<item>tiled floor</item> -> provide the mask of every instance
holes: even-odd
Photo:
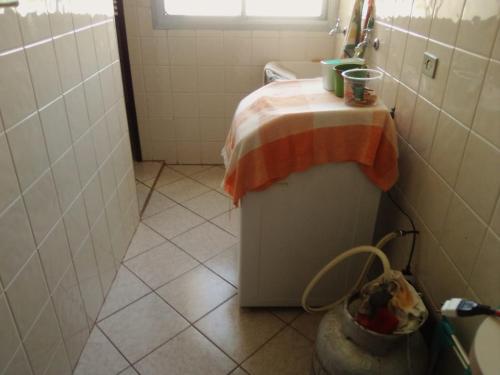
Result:
[[[109,294],[100,312],[97,325],[93,331],[74,374],[100,375],[131,374],[156,375],[169,374],[196,375],[241,374],[304,375],[309,374],[313,342],[320,317],[303,313],[300,309],[241,309],[238,304],[238,269],[239,209],[234,209],[220,187],[224,169],[217,166],[163,166],[160,177],[155,178],[163,165],[151,162],[138,164],[136,168],[137,188],[140,201],[147,204],[143,211],[142,219]]]

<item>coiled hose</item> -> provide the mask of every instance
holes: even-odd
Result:
[[[304,309],[308,312],[318,312],[328,310],[341,303],[356,290],[358,290],[374,260],[375,256],[379,258],[383,267],[383,275],[389,276],[389,273],[391,269],[389,261],[387,257],[381,250],[388,242],[402,235],[402,231],[395,231],[387,234],[374,246],[365,245],[356,247],[346,251],[336,257],[321,269],[308,284],[303,293],[301,302]],[[346,295],[327,305],[316,307],[308,306],[307,301],[309,295],[318,282],[323,278],[325,274],[349,257],[362,253],[366,253],[370,254],[355,284]]]

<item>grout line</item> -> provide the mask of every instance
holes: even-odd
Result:
[[[155,232],[170,242],[171,242],[171,239],[183,234],[187,232],[204,224],[209,221],[191,211],[190,212],[196,215],[204,220],[202,223],[195,225],[177,234],[171,238],[170,239],[166,237],[152,227],[147,223],[146,222],[142,222],[142,223]],[[177,206],[172,206],[160,212],[159,213],[146,218],[144,219],[148,219],[160,214],[164,213],[169,210],[176,207]],[[186,207],[179,205],[180,206],[184,208]]]
[[[240,365],[238,361],[232,357],[217,344],[209,337],[203,333],[200,329],[193,324],[192,327],[195,330],[211,343],[214,346],[218,349],[232,361],[235,365],[235,367],[229,371],[229,374],[236,370],[239,366]]]
[[[20,343],[19,344],[14,351],[14,352],[11,358],[9,358],[5,364],[4,371],[6,372],[2,372],[1,375],[8,375],[7,373],[7,369],[9,369],[12,364],[14,364],[17,355],[20,350],[24,353],[28,363],[29,374],[27,375],[34,374],[35,374],[31,363],[24,345],[21,339],[19,339]]]
[[[214,270],[207,265],[207,263],[219,256],[224,252],[225,252],[232,248],[235,245],[231,245],[231,246],[221,251],[217,254],[208,259],[204,262],[202,264],[207,268],[218,276],[225,281],[234,287],[238,290],[239,290],[239,285],[236,285],[231,281],[227,279],[226,278],[226,277],[220,274],[215,270]],[[239,240],[238,243],[239,245]]]
[[[117,277],[118,272],[122,262],[119,262],[120,266],[115,270],[113,279],[108,290],[107,290],[105,294],[103,289],[103,300],[101,304],[97,313],[96,317],[90,326],[86,318],[87,325],[90,332],[97,324],[100,313],[109,294]],[[108,230],[109,237],[111,246],[111,254],[115,262],[115,254],[112,241],[111,234],[107,217],[105,212],[101,213],[104,214],[106,219],[106,226]],[[89,237],[92,241],[91,235],[90,228],[89,232],[86,237],[82,242],[82,244],[75,254],[79,252]],[[87,318],[87,314],[85,308],[84,301],[82,296],[80,296],[85,315]],[[137,230],[138,225],[137,225],[133,235],[131,237],[126,246],[129,246],[133,236]],[[77,278],[76,267],[72,260],[72,265],[74,269],[75,275]],[[70,250],[71,259],[73,260],[73,255]],[[78,287],[81,295],[80,286],[78,282]],[[99,280],[100,278],[100,272],[99,274]],[[129,208],[133,205],[131,204]],[[62,281],[61,277],[60,283]]]
[[[141,223],[160,236],[165,240],[163,242],[145,250],[129,258],[123,260],[122,263],[123,265],[130,260],[134,259],[154,249],[163,245],[167,242],[174,246],[180,250],[185,253],[191,258],[192,258],[201,265],[203,265],[211,271],[234,287],[238,289],[238,286],[234,284],[218,273],[205,264],[206,263],[228,250],[239,242],[239,238],[235,236],[238,240],[235,244],[229,246],[221,250],[216,254],[204,261],[200,261],[188,252],[187,250],[168,239],[167,239],[155,230],[146,224],[142,222]],[[194,227],[180,234],[181,235],[206,223],[206,222]],[[161,286],[163,286],[169,283],[170,281],[165,284]],[[174,279],[170,280],[173,281]]]
[[[92,332],[95,328],[96,329],[100,331],[101,333],[108,341],[117,351],[125,360],[128,364],[130,366],[128,366],[120,371],[120,373],[124,371],[129,367],[131,367],[135,369],[133,366],[132,362],[127,358],[113,341],[100,326],[96,323],[93,328],[90,332],[89,335],[89,339]],[[83,353],[88,343],[88,338],[84,348],[81,353]],[[77,367],[79,362],[78,360],[77,365]]]
[[[234,284],[230,281],[226,279],[226,278],[215,271],[205,264],[203,264],[204,266],[223,280],[238,290],[239,290],[239,286],[238,286]]]
[[[84,90],[84,84],[93,78],[98,77],[100,73],[102,73],[108,69],[112,68],[112,66],[119,63],[119,60],[116,60],[99,69],[86,78],[82,78],[79,82],[72,87],[64,91],[61,89],[60,93],[56,97],[46,104],[39,107],[37,102],[36,105],[36,109],[17,122],[9,126],[4,132],[7,132],[23,123],[31,117],[46,109],[48,107],[57,101],[65,98],[65,96],[75,90],[81,86]],[[116,103],[120,101],[122,97],[118,98],[109,109],[104,108],[104,114],[106,114],[111,111]],[[101,115],[89,128],[100,121],[105,115]],[[31,71],[26,57],[26,64],[31,78]],[[76,143],[80,138],[74,140],[72,138],[72,143]],[[87,104],[87,99],[85,95],[85,100]],[[60,80],[59,73],[58,74],[59,81]],[[87,107],[87,113],[88,111],[88,105]],[[67,116],[67,111],[65,111],[65,112]]]
[[[188,178],[195,182],[196,182],[210,189],[209,191],[206,191],[188,199],[181,202],[174,199],[168,196],[164,193],[158,190],[155,190],[156,192],[173,201],[179,206],[183,207],[204,220],[210,222],[214,219],[222,215],[227,213],[235,208],[231,205],[228,209],[208,219],[202,216],[184,204],[190,201],[200,197],[210,192],[215,192],[219,194],[225,198],[230,199],[230,198],[220,192],[216,189],[212,187],[202,183],[190,177],[186,176]],[[143,218],[148,219],[168,210],[176,206],[171,206],[153,215]],[[177,180],[167,184],[161,186],[163,187],[171,185],[181,180]],[[236,237],[234,234],[220,227],[222,229],[231,235]],[[176,237],[182,233],[180,233],[173,236]],[[215,225],[217,224],[211,223]]]
[[[135,361],[133,363],[134,366],[156,351],[174,339],[179,336],[190,328],[191,326],[189,323],[188,326],[184,328],[173,336],[166,340],[166,341],[155,347],[150,351]],[[185,321],[185,319],[181,314],[181,316]],[[167,304],[170,308],[171,306]]]
[[[191,323],[193,326],[195,325],[220,307],[228,302],[232,299],[239,295],[239,291],[236,289],[235,293],[229,297],[228,297],[205,313],[200,317]]]
[[[108,314],[103,316],[101,318],[99,313],[96,320],[96,325],[100,323],[119,312],[125,309],[136,302],[149,295],[153,292],[153,289],[147,284],[145,284],[143,280],[137,277],[135,273],[131,272],[129,268],[124,265],[121,265],[121,267],[124,267],[127,271],[132,273],[134,277],[138,278],[138,280],[146,286],[149,290],[147,293],[137,298],[132,301]],[[103,305],[104,307],[104,302]]]
[[[205,265],[205,263],[209,261],[235,245],[235,244],[229,246],[223,249],[218,253],[209,258],[204,261],[200,261],[192,255],[186,250],[172,241],[173,239],[182,235],[208,222],[216,226],[230,235],[234,237],[238,240],[236,243],[240,241],[239,235],[235,235],[214,223],[210,221],[215,218],[228,213],[231,209],[220,214],[209,220],[202,217],[188,208],[184,206],[180,203],[176,203],[180,206],[192,212],[196,215],[202,218],[204,222],[176,235],[170,239],[167,238],[155,229],[143,221],[141,219],[141,223],[157,234],[161,237],[189,255],[192,259],[193,258],[200,263],[203,264],[213,272],[219,276],[224,280],[235,287],[238,288],[237,286]],[[146,253],[146,252],[163,244],[163,243],[152,247],[126,260],[127,261],[137,257],[142,254]],[[149,217],[155,216],[172,208],[176,206],[172,206],[156,214]],[[211,188],[212,191],[216,189]],[[201,195],[206,193],[202,193]]]
[[[154,189],[163,170],[165,166],[165,163],[163,162],[160,167],[159,171],[157,172],[156,176],[152,185],[149,189],[148,195],[145,200],[143,204],[143,206],[139,213],[139,217],[143,218],[142,217],[147,207],[152,195],[155,190]]]
[[[53,175],[53,165],[56,163],[72,149],[74,150],[74,144],[76,143],[93,130],[95,124],[96,124],[102,119],[99,119],[96,123],[88,128],[77,141],[73,142],[54,163],[48,162],[48,167],[33,181],[26,187],[23,190],[18,180],[19,194],[24,203],[24,194],[28,192],[33,187],[44,177],[48,171],[51,175],[55,184],[55,179]],[[57,190],[56,192],[58,199],[57,203],[59,207],[61,216],[62,217],[67,213],[69,209],[83,192],[90,182],[101,170],[104,164],[111,158],[113,154],[121,144],[127,134],[123,134],[118,143],[110,152],[102,164],[96,167],[96,170],[85,184],[82,184],[80,180],[80,175],[78,172],[78,178],[81,189],[72,202],[70,202],[64,211],[60,208],[59,196]],[[26,118],[6,131],[5,133],[10,132],[15,127],[23,123],[31,117],[39,114],[38,112],[34,112]],[[0,216],[10,208],[11,208],[16,201],[16,198],[12,203],[5,208],[0,214]],[[46,142],[44,133],[42,128],[44,143]],[[6,138],[7,144],[10,146],[8,138]],[[47,234],[50,234],[53,228],[51,228]],[[118,101],[113,105],[113,109],[118,102]],[[75,161],[78,161],[75,153]],[[15,164],[13,168],[17,171]],[[94,146],[92,143],[92,147],[94,150]],[[104,116],[109,112],[108,110]],[[122,179],[120,183],[124,180]]]
[[[137,258],[138,256],[143,254],[157,247],[164,245],[166,242],[170,242],[170,241],[166,239],[162,236],[162,238],[165,240],[160,243],[146,249],[135,255],[125,259],[125,258],[121,260],[120,264],[124,264],[130,260]],[[147,226],[141,222],[139,223],[145,226]],[[147,227],[148,229],[152,230],[151,228]],[[158,234],[157,232],[154,233]]]
[[[213,220],[221,216],[229,213],[232,209],[230,210],[225,212],[209,220],[208,221],[220,229],[233,236],[239,239],[239,234],[232,233],[232,232],[216,223],[211,220]],[[232,214],[236,215],[235,213]]]
[[[270,337],[261,345],[255,350],[242,360],[239,364],[241,365],[256,354],[259,351],[268,343],[272,340],[287,328],[289,326],[286,324],[284,324],[277,332]]]
[[[127,267],[123,265],[121,266],[124,267],[130,272],[134,275],[133,276],[137,278],[148,287],[149,291],[145,294],[121,307],[118,309],[101,318],[97,317],[96,324],[97,325],[106,320],[112,316],[125,309],[133,304],[150,295],[153,293],[153,289],[141,279]]]
[[[171,305],[166,301],[153,289],[151,292],[128,305],[129,306],[139,301],[140,300],[145,298],[154,294],[157,297],[166,304],[188,323],[187,327],[183,329],[167,340],[154,348],[146,354],[141,357],[133,362],[127,359],[127,360],[131,365],[136,364],[168,342],[179,335],[183,332],[187,330],[192,324],[178,311]],[[110,317],[120,311],[125,309],[125,307],[112,314],[104,320],[108,319]],[[133,274],[137,276],[143,283],[144,281],[138,277],[134,272],[130,270]],[[99,327],[103,332],[105,331]],[[109,339],[111,342],[113,340]],[[123,355],[123,353],[119,352]],[[152,289],[152,288],[148,285]]]
[[[61,338],[60,340],[55,346],[54,352],[52,354],[43,373],[43,375],[50,375],[48,371],[56,356],[60,346],[61,346],[66,356],[67,364],[71,367],[68,354],[67,353],[66,346],[61,332]],[[59,321],[55,312],[54,314],[59,325]]]
[[[172,239],[184,234],[207,223],[209,221],[205,221],[205,222],[195,226],[177,235],[171,239],[166,239],[164,236],[161,236],[167,240],[166,241],[151,248],[126,260],[126,262],[152,250],[156,248],[165,244],[165,242],[168,242],[186,254],[200,264],[205,266],[220,277],[225,281],[236,288],[238,288],[236,285],[205,265],[205,263],[221,254],[229,249],[239,242],[239,237],[237,242],[221,250],[216,254],[204,261],[202,261],[193,256],[191,253],[179,245],[173,242]],[[161,235],[152,228],[147,225],[143,223],[145,225],[156,233]],[[166,285],[168,282],[162,285],[162,286]],[[170,280],[173,281],[174,279]]]
[[[181,205],[186,202],[199,197],[205,194],[210,191],[205,191],[187,199],[182,201],[179,201],[167,195],[161,191],[159,190],[155,190],[160,194],[161,194],[165,197],[180,205]],[[162,188],[173,184],[182,180],[178,180],[167,184],[163,185],[159,188]],[[188,178],[186,178],[195,182],[199,182],[198,181]],[[199,185],[202,185],[206,187],[206,186],[202,184]]]
[[[125,267],[132,273],[137,277],[151,289],[155,291],[161,288],[171,282],[183,276],[193,270],[200,265],[201,265],[201,263],[193,257],[191,255],[187,254],[191,258],[195,260],[197,264],[197,265],[182,273],[164,283],[163,283],[159,286],[154,288],[150,285],[141,277],[126,264],[124,262],[123,265]],[[185,253],[185,251],[181,249],[178,250],[180,250]],[[160,245],[156,247],[163,246],[161,245]]]
[[[155,293],[158,297],[173,309],[189,323],[189,327],[186,330],[191,327],[197,331],[216,347],[229,358],[236,363],[236,367],[238,367],[238,362],[234,359],[209,337],[200,330],[195,324],[223,305],[236,296],[238,293],[234,294],[226,299],[210,310],[197,320],[193,322],[189,320],[172,306],[170,303],[159,294]],[[174,336],[165,343],[163,345],[172,340],[176,336]],[[233,371],[234,369],[230,370]]]
[[[38,250],[37,246],[36,248],[36,243],[34,243],[35,247],[21,266],[19,266],[17,272],[11,277],[9,282],[8,283],[2,282],[4,284],[3,287],[3,292],[7,297],[7,292],[20,275],[28,265],[28,264],[32,259],[33,257],[37,256]],[[41,264],[41,260],[39,256],[38,256],[40,264]]]
[[[298,319],[304,312],[305,311],[301,308],[303,307],[295,307],[301,310],[298,313],[292,320],[288,321],[287,321],[282,318],[276,313],[274,312],[272,307],[268,309],[270,310],[269,311],[279,319],[285,323],[285,324],[290,325]],[[283,307],[281,307],[277,307],[273,309],[279,309]],[[288,307],[291,308],[296,308],[294,307]]]

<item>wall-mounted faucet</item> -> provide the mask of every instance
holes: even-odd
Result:
[[[344,28],[342,29],[340,24],[341,20],[340,17],[338,17],[335,24],[332,28],[328,33],[328,35],[332,36],[336,34],[340,34],[341,33],[345,35],[346,31],[346,29]]]
[[[363,57],[365,51],[367,46],[370,44],[371,39],[371,35],[373,31],[373,28],[367,28],[363,30],[364,36],[362,41],[356,45],[355,49],[354,50],[354,56],[352,57]]]

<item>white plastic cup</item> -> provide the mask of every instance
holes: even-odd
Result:
[[[354,106],[370,106],[376,104],[383,76],[383,73],[377,70],[371,69],[359,69],[352,69],[341,72],[344,79],[344,100],[347,105]]]

